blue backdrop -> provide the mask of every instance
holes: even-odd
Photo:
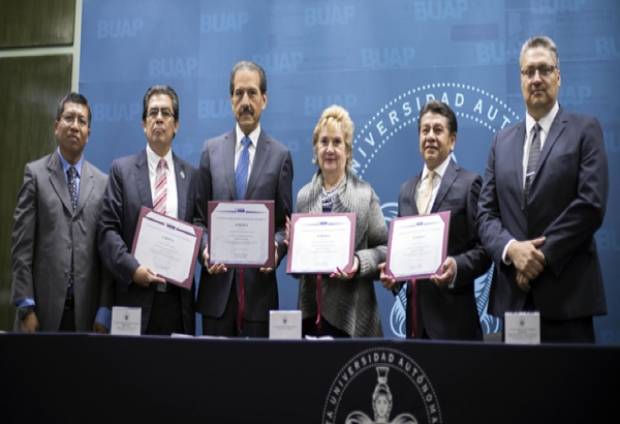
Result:
[[[417,113],[425,101],[434,97],[452,105],[460,122],[455,157],[463,166],[482,174],[493,133],[523,118],[524,106],[519,87],[518,53],[521,45],[531,34],[549,34],[559,45],[562,79],[560,102],[566,109],[596,115],[602,123],[609,158],[611,187],[606,219],[597,236],[604,273],[609,314],[594,321],[600,343],[620,343],[620,272],[614,264],[620,251],[618,220],[620,206],[618,197],[620,142],[618,131],[620,121],[619,80],[616,73],[620,64],[620,3],[614,0],[587,1],[583,0],[385,0],[381,1],[223,0],[158,1],[154,0],[84,0],[80,81],[80,89],[92,104],[94,122],[86,157],[106,171],[114,158],[139,151],[146,143],[141,127],[141,99],[148,86],[158,83],[171,84],[180,95],[180,130],[174,142],[174,152],[197,166],[204,140],[233,128],[228,88],[230,68],[242,58],[257,61],[267,71],[269,103],[262,119],[263,128],[290,148],[295,163],[294,195],[313,174],[311,132],[323,108],[337,102],[348,109],[357,127],[354,143],[355,168],[378,192],[387,220],[395,215],[399,184],[420,171],[422,165],[417,148]],[[403,318],[401,301],[377,285],[385,335],[395,337],[402,333]],[[280,308],[292,309],[296,307],[297,283],[279,268]],[[482,308],[489,290],[487,278],[481,278],[475,288]],[[497,330],[498,321],[483,315],[485,331]]]

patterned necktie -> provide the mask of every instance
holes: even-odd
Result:
[[[540,133],[541,127],[537,122],[533,129],[533,136],[531,145],[529,150],[524,189],[524,195],[526,200],[527,200],[529,189],[533,180],[535,176],[540,156],[541,146]]]
[[[429,171],[426,176],[422,181],[419,188],[416,201],[416,205],[418,210],[418,214],[427,214],[430,210],[430,204],[432,196],[433,186],[433,182],[435,174],[435,171]]]
[[[248,173],[249,169],[249,145],[251,144],[251,140],[247,137],[244,137],[241,141],[243,148],[235,172],[236,194],[236,200],[244,200],[247,186]]]
[[[155,193],[155,199],[153,209],[157,212],[164,214],[166,214],[167,190],[167,174],[168,166],[166,161],[163,158],[159,160],[156,170]]]
[[[78,196],[77,181],[78,173],[75,167],[70,166],[67,171],[67,176],[68,186],[72,208],[74,212],[77,208],[78,202]]]

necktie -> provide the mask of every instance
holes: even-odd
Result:
[[[162,158],[158,163],[156,170],[155,193],[155,197],[153,209],[157,212],[164,214],[166,213],[167,191],[167,174],[168,166],[166,161]]]
[[[78,201],[77,178],[78,174],[76,168],[71,165],[67,171],[67,176],[68,186],[72,208],[74,212],[77,208]]]
[[[247,137],[244,137],[241,141],[243,148],[242,152],[237,164],[237,167],[235,171],[236,195],[236,200],[244,200],[247,186],[248,173],[249,169],[249,145],[251,144],[251,140]]]
[[[533,180],[535,176],[539,160],[541,147],[540,133],[541,127],[537,122],[533,129],[533,136],[531,145],[529,151],[528,160],[526,169],[526,173],[524,191],[524,195],[527,202],[528,195],[529,189]]]
[[[419,214],[426,214],[431,210],[430,204],[432,196],[433,187],[433,183],[435,172],[430,170],[422,181],[418,190],[418,196],[417,194],[416,204]]]

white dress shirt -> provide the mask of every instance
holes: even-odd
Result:
[[[176,179],[174,163],[172,156],[172,150],[169,150],[167,154],[162,158],[166,161],[168,168],[166,183],[167,187],[166,210],[166,215],[174,218],[178,218],[178,199]],[[147,144],[146,149],[150,186],[152,199],[155,199],[155,192],[156,174],[157,166],[161,158]]]

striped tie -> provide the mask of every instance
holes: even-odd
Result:
[[[157,166],[156,172],[155,191],[154,210],[159,213],[166,214],[167,190],[167,174],[168,166],[166,161],[162,158],[159,162]]]
[[[539,160],[541,151],[541,142],[540,135],[541,127],[537,122],[533,129],[533,135],[531,145],[529,150],[527,166],[526,167],[526,172],[524,190],[524,194],[525,202],[527,202],[530,187],[535,176],[538,165]]]

